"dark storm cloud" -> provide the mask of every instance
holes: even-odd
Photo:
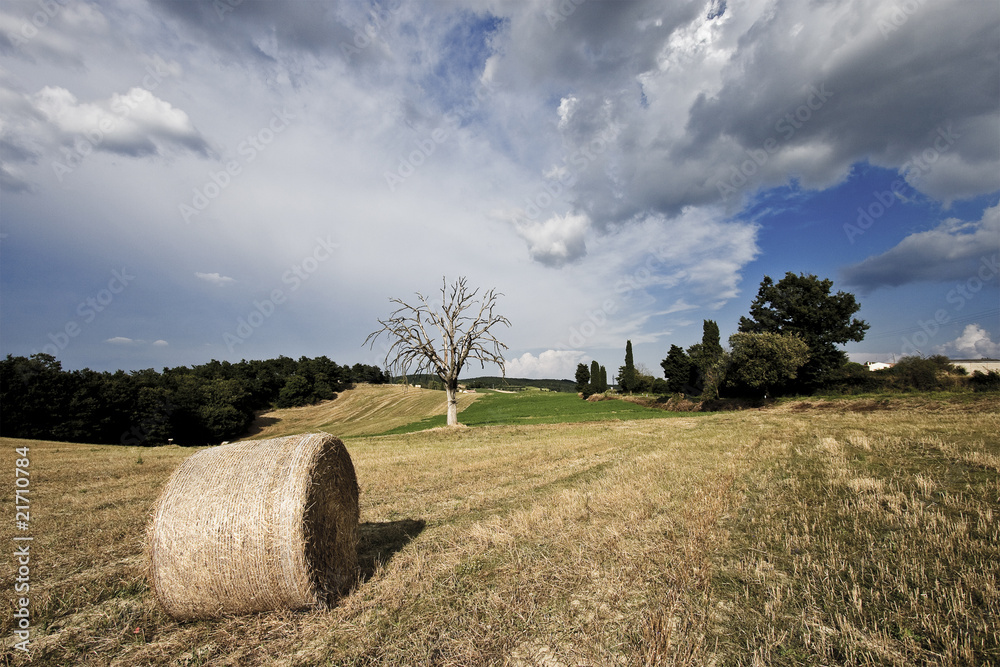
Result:
[[[781,1],[750,3],[724,10],[715,3],[692,3],[668,10],[658,3],[585,3],[555,27],[545,40],[531,38],[546,27],[540,23],[516,36],[509,58],[496,76],[542,77],[566,99],[573,98],[572,114],[558,123],[566,154],[599,147],[601,153],[580,167],[572,202],[601,228],[655,212],[675,217],[685,206],[738,202],[738,194],[799,179],[804,187],[825,188],[844,178],[853,164],[863,160],[904,171],[950,127],[948,157],[910,184],[942,201],[995,191],[1000,184],[1000,113],[1000,7],[992,3],[927,3],[900,19],[883,3],[859,1],[812,3]],[[741,175],[732,176],[752,155],[762,156]],[[530,57],[531,67],[517,68],[517,62]]]
[[[834,23],[824,27],[830,37],[816,40],[806,27],[796,36],[790,36],[797,26],[791,4],[784,1],[770,17],[756,25],[733,56],[721,91],[716,96],[700,98],[690,111],[691,144],[704,147],[723,134],[735,138],[743,147],[756,148],[776,133],[776,126],[799,106],[810,102],[810,90],[826,88],[831,94],[806,122],[786,124],[789,146],[817,142],[830,147],[828,170],[869,156],[901,165],[914,150],[924,149],[927,137],[944,124],[964,125],[985,115],[995,119],[1000,102],[1000,80],[998,73],[1000,11],[986,4],[956,8],[929,4],[903,26],[878,39],[871,29],[876,16],[846,4]],[[983,142],[970,138],[956,146],[956,152],[980,159],[997,160],[998,146],[984,153]],[[830,42],[831,37],[842,42],[839,46]]]
[[[373,21],[387,21],[390,16],[389,10],[376,5],[374,10],[354,17],[357,23],[349,27],[341,10],[341,3],[304,1],[278,2],[267,0],[151,0],[151,5],[166,14],[179,20],[205,45],[241,58],[247,58],[265,67],[305,54],[328,56],[358,55],[360,60],[373,56],[376,50],[358,47],[356,36],[367,28],[371,34]]]
[[[843,269],[842,278],[846,284],[857,287],[867,293],[882,287],[894,287],[917,282],[939,282],[979,280],[996,286],[1000,280],[1000,267],[997,263],[1000,249],[1000,205],[986,210],[981,220],[974,222],[965,222],[955,219],[946,220],[932,230],[911,234],[890,250]]]

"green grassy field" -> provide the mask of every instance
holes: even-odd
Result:
[[[148,589],[142,545],[152,506],[167,477],[194,449],[171,447],[145,449],[1,439],[8,471],[13,471],[16,447],[31,447],[31,658],[42,665],[780,665],[1000,665],[1000,396],[983,395],[971,401],[894,402],[891,410],[870,401],[789,402],[764,410],[669,418],[545,424],[515,423],[374,437],[356,436],[347,440],[361,487],[360,565],[357,586],[328,611],[271,613],[179,624],[160,611]],[[0,618],[0,654],[3,664],[30,664],[14,646],[12,605]],[[13,600],[16,570],[11,557],[0,571],[0,587]],[[13,513],[13,485],[0,486],[0,502]],[[0,542],[12,545],[13,520],[0,523]]]
[[[582,400],[577,394],[533,391],[514,393],[486,392],[459,413],[459,422],[467,426],[481,426],[505,424],[541,424],[572,423],[592,421],[650,419],[684,415],[689,417],[693,413],[672,413],[639,405],[628,401],[612,400],[591,402]],[[382,434],[399,434],[413,432],[446,425],[446,415],[435,415],[386,431]]]

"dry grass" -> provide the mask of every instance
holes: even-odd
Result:
[[[996,411],[901,411],[847,412],[824,410],[730,413],[699,418],[448,430],[347,441],[361,483],[361,576],[357,587],[330,612],[274,613],[177,625],[155,607],[141,575],[141,535],[159,487],[188,450],[164,448],[141,451],[120,448],[31,443],[38,496],[33,525],[39,562],[33,595],[36,662],[54,664],[271,665],[470,665],[987,664],[1000,661],[998,574],[1000,495],[1000,418]],[[0,573],[0,587],[12,590],[10,567]],[[5,639],[6,660],[18,663]],[[10,638],[10,617],[1,631]]]
[[[1000,507],[1000,420],[995,412],[977,413],[947,410],[912,421],[890,412],[823,420],[829,427],[779,446],[774,466],[748,488],[750,498],[734,527],[741,538],[736,550],[720,570],[721,587],[732,600],[733,644],[747,656],[739,663],[759,665],[792,664],[954,665],[995,664],[1000,660],[1000,630],[994,620],[1000,616],[1000,529],[993,517]]]
[[[253,426],[253,438],[266,438],[310,432],[325,431],[340,437],[378,434],[434,415],[445,414],[447,409],[445,392],[399,385],[379,385],[359,384],[355,388],[342,392],[336,399],[313,406],[275,410],[259,415]],[[474,394],[458,394],[458,410],[463,410],[480,395]]]

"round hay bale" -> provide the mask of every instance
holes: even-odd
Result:
[[[156,505],[149,533],[149,568],[154,594],[167,613],[179,621],[280,609],[323,609],[332,603],[337,594],[350,588],[356,580],[359,510],[357,481],[351,458],[340,439],[321,433],[235,443],[199,451],[184,461],[169,479]]]

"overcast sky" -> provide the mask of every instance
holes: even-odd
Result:
[[[381,350],[361,346],[396,297],[435,293],[444,277],[501,291],[509,376],[572,378],[577,363],[596,359],[615,373],[631,338],[637,361],[656,373],[670,345],[700,341],[703,319],[717,320],[724,338],[735,331],[765,275],[815,274],[856,295],[871,328],[865,341],[847,346],[856,362],[918,353],[1000,358],[1000,5],[994,0],[655,1],[541,0],[462,2],[259,2],[255,0],[6,0],[0,11],[0,353],[53,353],[66,368],[141,369],[229,360],[326,355],[340,363],[381,363]]]

